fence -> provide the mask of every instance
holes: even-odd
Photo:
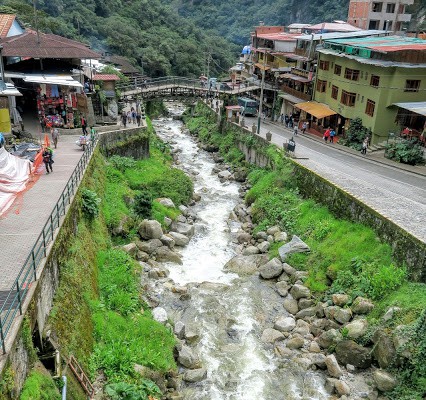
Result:
[[[47,248],[54,238],[54,232],[60,225],[60,218],[66,214],[66,208],[71,202],[72,197],[78,188],[86,167],[89,162],[94,149],[98,141],[99,136],[96,134],[86,147],[86,149],[73,172],[67,184],[60,197],[31,250],[15,281],[10,290],[7,294],[0,309],[0,342],[4,355],[6,352],[6,347],[5,342],[18,312],[22,316],[22,307],[32,283],[37,280],[38,269],[42,261],[47,255]]]

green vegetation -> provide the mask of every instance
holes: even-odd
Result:
[[[134,385],[125,383],[111,384],[106,387],[106,394],[110,396],[111,400],[152,400],[154,395],[161,395],[161,391],[159,389],[152,381],[146,380],[142,380],[142,383],[139,385]]]
[[[82,203],[82,210],[84,214],[88,220],[92,220],[96,218],[98,216],[99,212],[99,204],[101,200],[94,191],[89,190],[84,188],[82,191],[82,197],[81,195]]]
[[[351,120],[349,127],[346,132],[344,138],[339,139],[339,144],[347,146],[356,150],[361,150],[364,139],[368,136],[371,138],[372,136],[371,130],[366,128],[362,124],[362,119],[358,117]]]
[[[400,140],[395,142],[391,142],[386,145],[385,153],[385,157],[398,162],[411,165],[424,164],[425,162],[423,151],[423,149],[417,140]]]
[[[26,380],[23,388],[21,393],[20,400],[53,400],[61,398],[60,394],[52,378],[47,371],[43,373],[36,369],[32,371]]]

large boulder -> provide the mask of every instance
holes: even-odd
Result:
[[[359,318],[361,319],[356,319],[346,325],[345,326],[345,327],[347,331],[347,337],[351,339],[357,339],[361,337],[367,332],[368,324],[367,320],[363,318]]]
[[[282,263],[281,263],[279,259],[275,257],[264,265],[259,268],[260,276],[265,279],[271,279],[280,276],[283,271]]]
[[[152,254],[160,247],[164,245],[160,239],[149,239],[151,240],[143,241],[137,241],[136,244],[140,251],[144,252],[148,254]]]
[[[162,237],[163,233],[161,225],[158,221],[154,220],[145,220],[147,219],[143,220],[139,226],[138,231],[141,238],[146,240],[153,239],[159,239]]]
[[[234,177],[235,181],[239,182],[243,182],[246,180],[248,173],[247,169],[245,168],[237,168],[234,172]]]
[[[175,208],[175,204],[173,202],[170,198],[158,198],[157,201],[164,206],[170,208]]]
[[[295,253],[310,252],[310,250],[309,246],[305,243],[298,237],[294,235],[291,241],[285,244],[278,249],[280,258],[284,262],[289,254]]]
[[[338,343],[343,340],[343,337],[339,330],[333,329],[329,329],[320,335],[318,339],[318,343],[322,349],[328,349],[329,347],[334,346]]]
[[[175,241],[170,235],[166,234],[167,235],[163,235],[160,239],[161,242],[170,249],[172,250],[173,249],[175,245]]]
[[[174,241],[176,246],[186,246],[189,242],[189,238],[186,236],[182,234],[177,232],[172,231],[167,235],[170,236]]]
[[[341,378],[339,377],[343,375],[343,372],[340,367],[334,355],[333,354],[326,356],[325,364],[326,364],[329,375],[336,378]]]
[[[290,291],[290,293],[293,298],[297,300],[303,298],[309,298],[311,295],[310,289],[305,286],[298,284],[294,284]]]
[[[378,362],[381,368],[385,369],[390,366],[395,359],[397,354],[392,338],[383,330],[380,330],[375,333],[373,337],[373,341],[375,344],[373,353],[375,358]]]
[[[289,332],[293,330],[296,326],[296,322],[294,318],[290,317],[280,317],[275,321],[274,328],[275,329],[281,332]]]
[[[178,356],[178,362],[183,366],[190,369],[196,369],[200,367],[200,362],[198,356],[188,347],[189,346],[183,345],[179,351]]]
[[[273,344],[275,341],[282,340],[284,339],[284,335],[279,331],[271,328],[268,328],[264,330],[261,337],[261,341],[265,343],[269,343]]]
[[[397,384],[397,380],[389,373],[385,371],[378,369],[376,369],[373,373],[373,378],[376,384],[378,389],[383,392],[391,391],[395,388]]]
[[[372,357],[371,353],[371,349],[362,346],[351,340],[343,340],[337,344],[335,349],[336,355],[337,360],[342,364],[351,364],[358,368],[366,369],[371,365]]]
[[[250,255],[259,254],[260,252],[260,250],[255,246],[248,246],[242,251],[242,255],[247,256],[245,255]]]
[[[353,313],[358,314],[368,314],[374,308],[374,304],[369,300],[360,296],[359,295],[354,301],[351,307]]]
[[[132,242],[132,243],[127,244],[123,246],[122,247],[123,251],[124,251],[132,257],[134,257],[137,255],[138,249],[137,245],[136,244]]]
[[[166,246],[162,246],[156,250],[156,260],[160,262],[170,262],[182,265],[182,261],[181,256],[177,253],[171,250],[167,247]]]
[[[184,381],[193,383],[202,381],[203,380],[207,377],[207,370],[204,368],[197,368],[199,369],[194,369],[185,371],[183,378]]]
[[[269,260],[267,255],[262,255],[256,254],[258,255],[250,255],[248,256],[238,255],[234,257],[225,264],[224,269],[226,271],[233,272],[238,274],[242,276],[247,275],[251,275],[257,272],[259,267]]]
[[[194,231],[194,226],[190,224],[182,222],[173,222],[172,225],[172,230],[176,232],[184,235],[188,237],[192,237],[194,235],[195,229]]]
[[[223,170],[218,173],[218,176],[220,180],[227,180],[231,178],[232,174],[231,172],[227,170]]]
[[[251,234],[247,232],[240,230],[242,231],[238,231],[236,237],[239,244],[247,243],[251,243],[250,242],[252,238]]]

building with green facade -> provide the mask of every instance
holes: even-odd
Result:
[[[421,39],[395,36],[361,38],[326,40],[318,50],[317,73],[314,95],[314,100],[331,108],[336,114],[320,120],[308,115],[313,125],[323,127],[332,126],[339,134],[343,134],[351,119],[360,117],[365,127],[372,129],[372,143],[380,143],[386,141],[390,132],[397,135],[407,126],[413,134],[419,135],[424,131],[425,115],[414,113],[412,103],[420,104],[426,101],[426,41]]]

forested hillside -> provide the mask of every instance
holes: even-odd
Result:
[[[160,0],[38,0],[38,17],[40,30],[50,32],[90,43],[95,50],[126,56],[136,65],[142,66],[150,76],[162,76],[172,74],[186,76],[198,76],[205,71],[208,51],[212,54],[213,60],[210,64],[211,73],[217,75],[233,64],[238,53],[238,48],[227,40],[197,27],[195,23],[178,15],[172,8]],[[1,0],[0,12],[15,12],[22,21],[30,26],[35,27],[32,0]]]

